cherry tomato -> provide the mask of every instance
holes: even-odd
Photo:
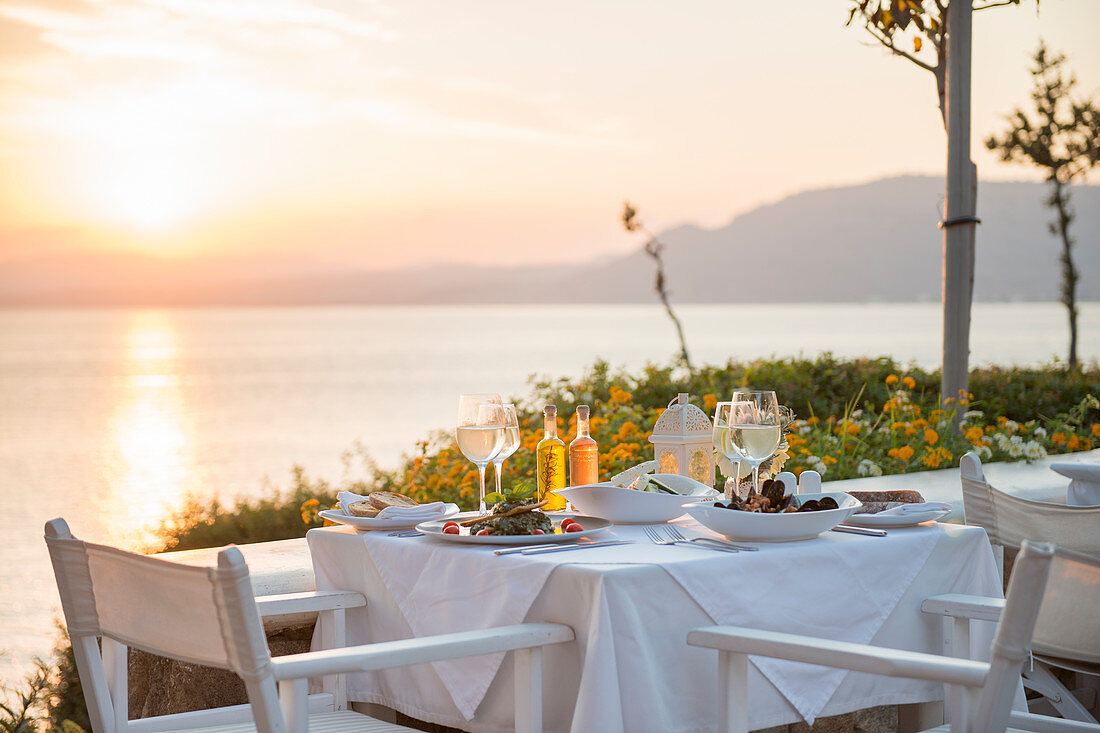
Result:
[[[564,531],[568,533],[577,532],[583,531],[583,527],[578,523],[572,522],[565,527]]]
[[[445,530],[449,527],[453,527],[451,526],[457,527],[459,526],[456,522],[452,521],[447,521],[443,526],[444,531]]]
[[[567,531],[568,526],[578,523],[570,517],[566,517],[566,518],[562,520],[560,525],[563,531]]]
[[[545,531],[541,529],[537,528],[535,528],[532,532],[533,535],[544,535]]]
[[[446,534],[460,534],[460,529],[458,525],[454,523],[450,523],[444,526],[442,532]]]
[[[490,534],[489,528],[485,528],[480,530],[475,534],[478,536],[486,536]]]

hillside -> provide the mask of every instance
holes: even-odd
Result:
[[[943,181],[931,176],[901,176],[860,185],[807,191],[751,211],[714,230],[683,226],[661,233],[673,299],[678,302],[814,302],[937,301],[940,297],[943,235],[937,228]],[[382,272],[308,265],[293,259],[208,258],[168,263],[152,258],[112,256],[0,262],[0,305],[135,305],[546,302],[653,302],[653,262],[641,252],[577,266],[504,269],[446,263]],[[1042,183],[981,183],[975,297],[979,301],[1057,301],[1060,281],[1059,242],[1046,230],[1050,212],[1041,204],[1047,193]],[[1075,256],[1081,273],[1080,300],[1100,300],[1100,186],[1078,186],[1073,189]],[[487,293],[484,278],[495,277],[502,286]]]

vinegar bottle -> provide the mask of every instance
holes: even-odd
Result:
[[[538,497],[540,501],[548,500],[550,503],[543,508],[547,511],[556,511],[566,508],[565,498],[554,492],[565,487],[566,472],[565,459],[566,448],[564,442],[557,437],[557,411],[555,405],[546,405],[544,409],[544,437],[537,445],[537,485]]]
[[[577,420],[577,434],[575,439],[570,443],[568,451],[569,457],[569,478],[571,486],[587,485],[598,483],[598,444],[590,435],[590,408],[586,405],[579,405],[576,410]]]

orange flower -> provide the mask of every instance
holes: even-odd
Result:
[[[896,449],[892,449],[889,453],[891,456],[903,461],[907,461],[912,458],[915,452],[911,446],[906,445]]]
[[[806,419],[806,424],[812,426],[819,424],[819,418],[816,416],[812,416]]]
[[[1066,446],[1069,450],[1077,450],[1080,446],[1080,441],[1076,433],[1069,436]]]
[[[938,434],[935,430],[929,429],[924,430],[924,439],[927,444],[933,445],[938,442],[939,438]]]
[[[637,433],[638,429],[635,423],[628,420],[621,425],[619,430],[612,438],[613,443],[621,443]]]
[[[971,442],[975,444],[978,444],[984,435],[984,430],[978,426],[973,426],[964,432],[964,437]]]
[[[846,424],[845,430],[848,435],[858,435],[861,429],[860,425],[850,422]]]
[[[891,374],[886,377],[885,382],[889,387],[897,383],[899,379],[897,375]]]
[[[1093,423],[1091,426],[1091,431],[1093,436],[1100,439],[1100,423]]]
[[[952,454],[944,447],[931,448],[926,449],[926,453],[922,460],[923,464],[931,468],[937,468],[942,464],[953,460]]]
[[[612,386],[610,389],[610,403],[628,403],[632,398],[632,394],[616,386]]]
[[[709,412],[713,412],[716,407],[718,401],[716,395],[709,393],[703,396],[703,402],[705,409]]]
[[[909,389],[913,389],[916,385],[916,381],[910,376],[906,376],[902,381],[905,387]]]
[[[1055,432],[1051,437],[1051,441],[1056,445],[1061,446],[1065,444],[1067,440],[1067,436],[1061,432]]]

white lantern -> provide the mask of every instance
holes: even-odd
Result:
[[[689,393],[680,393],[656,422],[649,440],[654,446],[655,459],[659,462],[658,472],[684,475],[710,486],[714,483],[715,471],[711,438],[712,426],[710,418],[698,407],[689,403]]]

